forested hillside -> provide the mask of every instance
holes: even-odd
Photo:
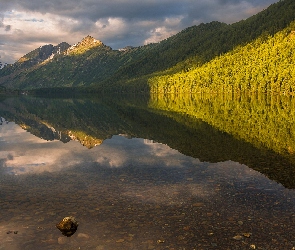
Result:
[[[40,53],[27,53],[32,56],[29,59],[25,56],[15,64],[7,66],[0,70],[0,85],[5,88],[31,90],[29,89],[71,88],[75,87],[79,91],[131,91],[151,91],[147,80],[153,76],[170,75],[179,72],[189,71],[193,68],[199,67],[233,50],[237,52],[236,46],[245,46],[259,37],[260,41],[268,41],[273,35],[287,27],[295,18],[295,0],[284,0],[272,5],[265,10],[245,20],[229,25],[218,22],[213,22],[190,27],[173,36],[158,43],[134,48],[127,47],[121,50],[114,50],[100,42],[96,43],[94,38],[87,37],[79,43],[79,53],[69,53],[67,48],[63,53],[54,53],[50,56],[43,57],[39,50],[45,50],[45,46],[36,51]],[[164,86],[166,80],[162,77],[150,81],[154,92],[156,86]],[[200,91],[195,86],[193,91]],[[254,49],[258,46],[251,43]],[[167,87],[161,87],[167,92]],[[228,68],[233,65],[227,64]]]
[[[257,14],[249,18],[230,25],[223,23],[216,22],[190,27],[171,37],[157,44],[153,50],[146,54],[138,60],[124,67],[117,73],[116,77],[127,77],[127,78],[149,74],[159,71],[165,70],[169,68],[169,72],[175,72],[189,68],[195,65],[199,65],[207,62],[211,60],[215,57],[232,50],[239,45],[244,45],[261,36],[273,35],[277,32],[287,27],[295,18],[295,1],[289,0],[285,0],[274,4]]]
[[[199,92],[239,92],[243,91],[252,92],[294,93],[295,89],[295,54],[294,50],[295,46],[295,22],[292,22],[289,27],[277,33],[273,36],[267,35],[263,36],[244,46],[239,47],[232,51],[220,56],[201,66],[172,75],[166,75],[150,79],[151,91],[154,92],[173,93],[188,92],[194,93]]]

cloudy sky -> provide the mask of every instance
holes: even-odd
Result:
[[[250,17],[278,0],[161,0],[66,0],[0,0],[0,62],[12,63],[28,52],[44,44],[57,44],[64,41],[74,45],[84,37],[90,35],[116,50],[129,45],[138,46],[153,42],[157,42],[178,32],[187,27],[216,20],[228,23],[232,23]]]

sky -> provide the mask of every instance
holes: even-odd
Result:
[[[213,21],[220,21],[230,24],[249,17],[259,12],[278,0],[162,0],[66,0],[0,0],[0,62],[13,63],[27,53],[43,45],[48,44],[56,45],[62,42],[67,42],[72,45],[82,40],[85,36],[90,35],[114,49],[119,49],[128,46],[139,46],[160,41],[175,34],[188,27]]]

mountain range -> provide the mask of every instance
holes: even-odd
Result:
[[[67,90],[70,88],[74,90],[91,92],[96,91],[114,91],[118,92],[135,91],[146,92],[150,91],[149,79],[152,77],[189,71],[193,68],[199,67],[215,59],[233,51],[240,46],[245,46],[257,39],[267,40],[290,25],[295,19],[295,0],[284,0],[273,4],[259,13],[249,18],[230,25],[215,21],[190,27],[160,42],[138,47],[128,47],[119,50],[115,50],[90,36],[85,37],[82,41],[72,46],[65,42],[61,43],[56,46],[50,44],[42,46],[25,55],[13,64],[7,65],[0,70],[0,86],[3,89],[38,90],[42,92]]]

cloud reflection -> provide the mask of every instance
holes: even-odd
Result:
[[[47,141],[39,138],[27,132],[14,123],[9,123],[0,126],[0,158],[4,163],[2,167],[4,172],[17,175],[22,174],[49,172],[57,171],[72,167],[89,163],[97,163],[103,167],[116,168],[132,166],[142,167],[147,166],[174,167],[179,167],[190,166],[200,163],[200,161],[191,157],[184,156],[176,150],[171,149],[169,146],[138,138],[128,139],[122,136],[114,136],[110,139],[105,140],[102,145],[95,147],[90,150],[82,146],[78,141],[71,141],[65,144],[59,141]]]
[[[170,168],[169,172],[176,171],[177,179],[171,180],[169,185],[147,185],[141,185],[134,188],[122,188],[122,194],[129,197],[135,197],[140,200],[148,202],[171,204],[178,203],[186,200],[186,193],[196,197],[207,197],[216,194],[216,190],[212,190],[212,182],[238,183],[250,183],[254,180],[258,180],[262,187],[266,184],[271,181],[258,172],[251,169],[245,165],[230,161],[215,163],[201,162],[197,159],[190,157],[184,155],[166,145],[148,140],[137,138],[128,139],[123,136],[116,135],[109,139],[105,140],[102,144],[91,149],[84,147],[77,141],[71,141],[67,143],[63,143],[60,141],[47,141],[39,138],[27,132],[14,123],[9,123],[0,126],[0,172],[13,175],[34,174],[40,174],[46,172],[55,172],[65,170],[70,170],[77,167],[89,167],[92,163],[104,168],[130,168],[143,169],[146,171],[151,168],[159,170],[165,168]],[[194,176],[190,176],[189,169],[193,169],[198,173]],[[185,183],[179,186],[179,182]]]

